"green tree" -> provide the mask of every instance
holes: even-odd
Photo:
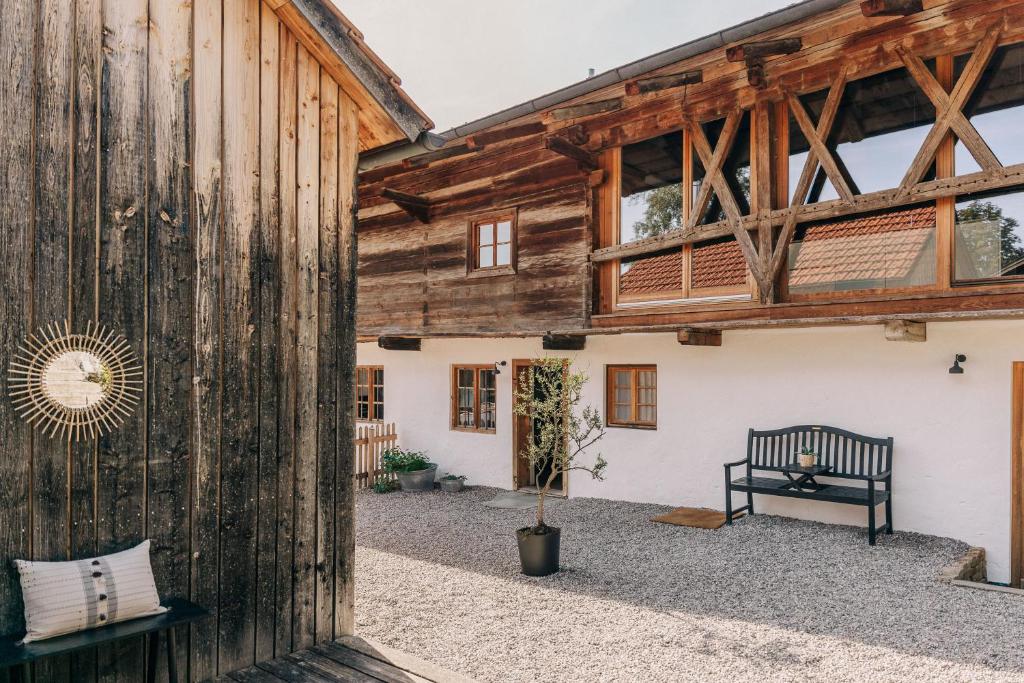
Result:
[[[518,416],[529,418],[534,426],[534,437],[519,454],[529,465],[536,477],[539,491],[535,530],[544,529],[544,501],[557,477],[566,472],[580,469],[589,473],[594,479],[601,480],[607,463],[598,452],[592,465],[582,464],[576,459],[604,436],[605,430],[599,412],[589,405],[577,412],[582,400],[582,390],[589,377],[584,373],[571,371],[564,359],[550,357],[537,360],[521,375],[515,389],[514,413]],[[542,482],[542,475],[546,470],[547,475]]]
[[[1024,243],[1016,231],[1020,224],[1015,218],[1004,215],[1002,207],[990,201],[974,200],[965,207],[956,211],[956,219],[960,228],[958,232],[958,240],[965,247],[975,271],[973,276],[980,277],[1001,275],[1004,268],[1024,259]],[[998,230],[993,229],[997,224]]]

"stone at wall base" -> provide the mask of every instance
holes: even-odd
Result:
[[[939,576],[940,582],[949,583],[956,581],[966,581],[983,583],[987,581],[987,568],[984,548],[974,547],[955,563],[946,568]]]

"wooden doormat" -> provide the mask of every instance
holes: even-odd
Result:
[[[697,508],[679,507],[665,514],[653,517],[651,521],[660,523],[706,529],[718,529],[726,523],[726,517],[724,512],[705,508]],[[734,514],[734,520],[742,517],[743,513]]]

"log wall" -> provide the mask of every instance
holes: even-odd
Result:
[[[145,395],[124,427],[97,441],[69,445],[32,432],[14,415],[3,376],[0,391],[0,634],[22,629],[20,590],[10,559],[62,560],[118,551],[150,537],[157,585],[162,597],[186,596],[213,611],[216,617],[191,630],[178,667],[199,681],[352,632],[352,410],[354,190],[359,128],[355,103],[261,0],[0,0],[0,279],[0,369],[31,329],[68,318],[76,331],[92,319],[123,334],[145,367]],[[138,680],[145,650],[141,639],[39,665],[36,681]]]

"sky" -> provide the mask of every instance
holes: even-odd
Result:
[[[586,78],[589,68],[601,72],[792,4],[791,0],[543,0],[333,0],[360,29],[367,43],[402,78],[403,87],[434,121],[438,132],[539,96]]]

